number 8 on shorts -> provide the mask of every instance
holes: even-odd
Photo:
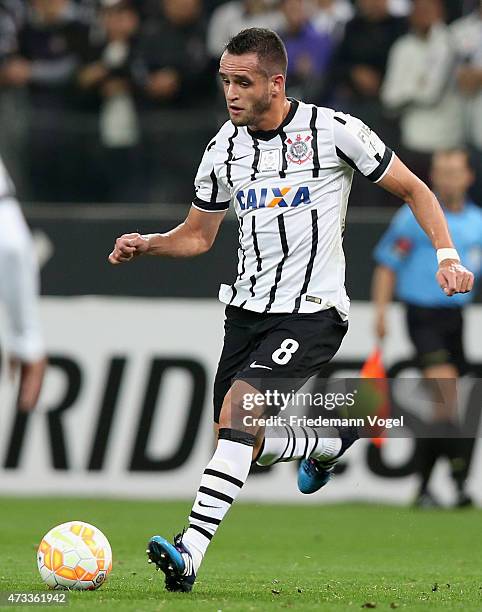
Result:
[[[295,340],[291,338],[287,338],[281,343],[280,347],[272,353],[272,359],[276,364],[281,365],[286,365],[290,361],[293,354],[297,351],[299,347],[299,343]]]

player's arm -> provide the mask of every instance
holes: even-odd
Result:
[[[224,156],[225,150],[216,148],[216,138],[207,145],[194,181],[195,193],[190,211],[184,222],[165,234],[156,234],[142,235],[138,233],[126,234],[117,239],[114,248],[108,259],[110,263],[115,264],[127,262],[139,255],[148,255],[178,257],[190,257],[202,254],[209,250],[213,244],[222,221],[229,207],[231,196],[230,191],[217,174],[216,168],[224,165],[219,163],[220,156]]]
[[[371,296],[375,307],[375,332],[377,337],[381,340],[384,338],[387,332],[386,325],[386,315],[388,308],[392,301],[396,282],[396,274],[394,270],[386,265],[378,264],[375,268],[372,280]]]
[[[178,257],[190,257],[199,255],[208,251],[213,244],[226,211],[206,212],[192,206],[185,221],[170,231],[163,234],[159,233],[143,235],[137,233],[125,234],[116,239],[114,248],[108,259],[111,264],[118,264],[127,262],[139,255],[148,255]]]
[[[393,153],[370,128],[354,117],[336,111],[333,117],[333,131],[335,150],[340,162],[345,164],[358,171],[370,180],[396,195],[409,204],[419,224],[427,234],[437,252],[439,267],[437,274],[437,281],[448,297],[457,293],[464,293],[473,289],[474,275],[463,267],[454,248],[445,218],[437,199],[427,186],[410,171]]]
[[[464,267],[456,257],[446,257],[446,255],[456,255],[445,217],[437,199],[430,189],[403,164],[395,155],[391,164],[384,176],[378,183],[382,187],[391,193],[399,197],[409,205],[417,221],[429,238],[437,252],[439,263],[439,268],[436,276],[439,284],[447,295],[451,296],[457,293],[465,293],[473,289],[474,275]],[[446,251],[442,249],[449,249],[454,251]]]

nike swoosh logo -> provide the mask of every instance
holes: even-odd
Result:
[[[253,361],[250,365],[249,367],[252,368],[262,368],[271,370],[274,368],[266,366],[265,365],[257,364],[256,361]]]
[[[219,509],[219,507],[214,506],[205,504],[201,501],[199,501],[198,504],[199,506],[209,508],[215,509]]]
[[[237,157],[233,157],[231,161],[233,162],[238,161],[245,158],[250,156],[250,154],[248,154],[243,156]]]

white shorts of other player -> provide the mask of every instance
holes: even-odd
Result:
[[[8,324],[7,331],[1,330],[1,337],[5,336],[6,349],[9,354],[23,362],[34,362],[44,357],[44,345],[41,329],[38,305],[39,285],[39,269],[32,237],[19,205],[15,198],[5,198],[0,201],[0,301],[5,306]]]

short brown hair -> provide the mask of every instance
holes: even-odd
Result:
[[[248,28],[233,36],[224,50],[233,55],[243,55],[249,53],[255,53],[263,70],[270,76],[277,73],[281,73],[286,77],[288,61],[286,49],[284,44],[280,37],[274,31],[264,28]]]

